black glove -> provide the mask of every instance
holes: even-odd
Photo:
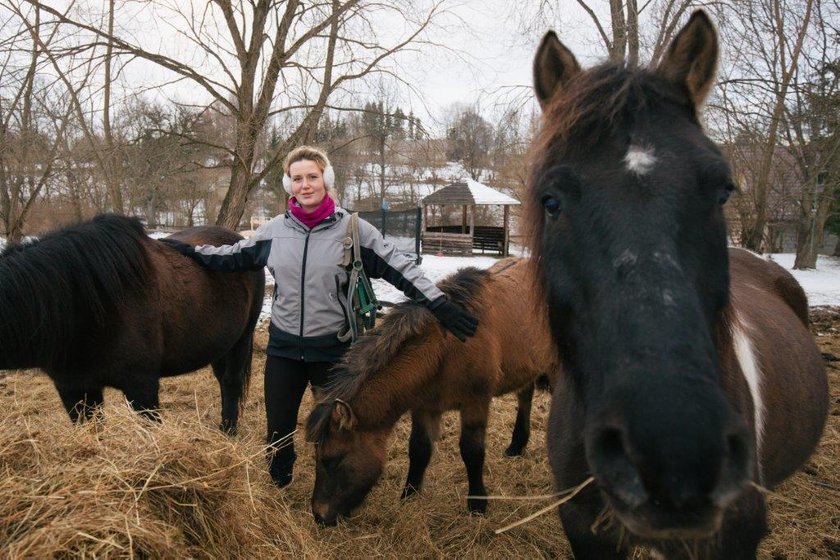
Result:
[[[159,238],[160,242],[165,244],[182,254],[188,256],[192,256],[195,252],[195,248],[193,245],[182,242],[177,240],[170,237]]]
[[[478,324],[478,320],[461,306],[450,301],[446,301],[433,309],[432,312],[441,324],[463,342],[469,337],[474,335]]]

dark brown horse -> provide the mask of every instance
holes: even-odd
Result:
[[[0,369],[41,368],[53,381],[72,420],[88,420],[102,400],[105,385],[121,389],[134,408],[153,416],[158,406],[159,377],[188,373],[211,363],[222,390],[222,429],[235,431],[241,402],[250,376],[253,331],[261,309],[265,280],[263,271],[233,274],[213,273],[147,236],[137,219],[104,214],[90,221],[53,232],[34,243],[8,246],[0,256]],[[242,238],[220,227],[197,227],[172,236],[189,244],[231,244]]]
[[[483,472],[487,418],[492,397],[520,390],[520,408],[513,442],[506,453],[520,452],[527,440],[528,418],[521,415],[530,410],[530,397],[536,379],[543,373],[555,373],[554,355],[545,321],[534,305],[533,286],[526,262],[508,258],[488,270],[466,268],[438,284],[450,299],[469,309],[479,320],[478,332],[464,344],[444,332],[429,311],[414,302],[401,303],[387,313],[379,326],[353,346],[335,372],[335,380],[326,397],[312,410],[307,423],[307,438],[316,443],[316,477],[311,510],[319,523],[331,525],[361,503],[380,476],[385,463],[388,437],[401,415],[411,410],[412,428],[409,444],[409,470],[402,497],[407,497],[420,490],[438,432],[442,412],[458,409],[461,419],[460,454],[466,466],[469,488],[468,508],[474,512],[485,512],[486,506]]]
[[[660,64],[647,70],[609,63],[583,72],[571,52],[551,32],[544,38],[535,59],[535,88],[543,110],[543,123],[534,147],[528,198],[531,241],[554,338],[563,359],[565,373],[554,390],[548,436],[549,458],[559,489],[572,488],[592,476],[595,481],[559,511],[576,559],[626,558],[635,544],[644,543],[667,557],[753,558],[766,529],[765,501],[757,486],[772,487],[793,473],[810,456],[820,436],[827,413],[827,382],[821,357],[807,328],[807,302],[800,285],[781,267],[741,250],[727,251],[723,205],[734,188],[728,166],[719,149],[705,136],[697,114],[713,84],[718,51],[716,30],[703,12],[697,12],[674,40]]]

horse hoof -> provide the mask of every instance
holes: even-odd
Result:
[[[292,473],[288,473],[287,475],[272,476],[272,480],[275,486],[280,489],[284,488],[288,486],[292,483],[293,479]]]
[[[227,422],[222,422],[219,426],[219,430],[227,435],[231,437],[236,437],[238,434],[238,430],[237,426],[229,426]]]
[[[505,457],[517,457],[522,455],[524,451],[523,447],[516,446],[510,445],[504,452]]]
[[[468,499],[468,509],[471,515],[480,515],[482,516],[486,514],[487,506],[487,500],[483,499]]]
[[[411,485],[407,485],[402,489],[400,500],[404,501],[413,497],[418,494],[419,490]]]

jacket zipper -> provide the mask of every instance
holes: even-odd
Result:
[[[303,342],[305,309],[305,281],[306,263],[308,251],[308,244],[311,232],[309,229],[306,234],[303,254],[301,276],[301,290],[300,313],[299,351],[300,359],[304,360]]]

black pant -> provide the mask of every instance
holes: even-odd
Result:
[[[292,436],[284,439],[296,429],[299,407],[308,383],[315,387],[324,387],[328,380],[328,372],[334,362],[306,362],[299,360],[268,355],[265,368],[265,400],[267,423],[267,444],[275,446],[276,452],[269,451],[269,471],[276,484],[283,486],[291,481],[293,467],[296,457]]]

